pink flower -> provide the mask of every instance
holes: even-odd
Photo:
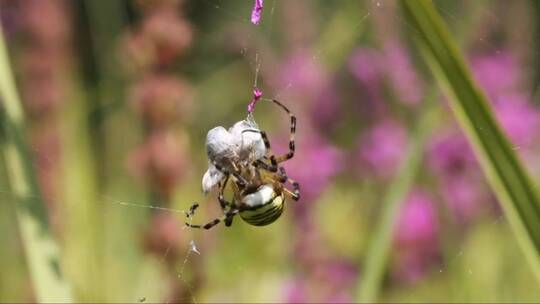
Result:
[[[431,246],[436,239],[438,231],[438,221],[435,206],[429,195],[419,190],[414,190],[409,194],[402,211],[396,229],[396,243],[401,246],[408,246],[412,245],[416,246],[426,244]]]
[[[173,123],[187,120],[191,113],[193,102],[189,85],[182,79],[165,74],[149,74],[142,79],[133,86],[130,93],[130,100],[135,108],[143,115],[144,119],[154,126],[168,126]]]
[[[433,141],[427,151],[428,165],[433,172],[437,175],[439,179],[442,196],[457,220],[463,223],[467,223],[478,214],[486,202],[490,200],[484,180],[474,154],[466,139],[462,134],[456,131],[446,134],[438,135]]]
[[[501,93],[512,91],[518,88],[517,85],[520,81],[520,72],[517,67],[515,60],[506,52],[500,52],[495,54],[476,56],[471,60],[471,64],[473,73],[480,85],[487,93],[491,97]]]
[[[248,105],[248,113],[252,113],[258,100],[261,98],[263,93],[261,92],[263,91],[256,87],[255,87],[253,91],[253,97],[251,101]]]
[[[482,177],[480,174],[470,173],[472,174],[465,174],[455,177],[444,179],[441,188],[442,195],[447,203],[449,208],[459,223],[467,223],[482,212],[485,207],[490,207],[490,203],[494,202],[493,198],[490,196]],[[470,169],[480,170],[479,168],[475,167]]]
[[[329,85],[321,91],[319,96],[310,110],[310,117],[314,125],[318,130],[324,134],[329,134],[338,126],[343,122],[340,100],[338,91],[334,85]]]
[[[143,241],[147,250],[157,255],[162,256],[164,252],[168,252],[167,257],[174,259],[180,252],[180,246],[182,227],[182,223],[175,217],[169,213],[156,213],[152,218],[151,223],[147,228],[144,234]]]
[[[500,53],[491,55],[484,55],[473,59],[473,70],[478,81],[483,88],[487,92],[498,121],[516,149],[529,165],[534,164],[536,159],[534,149],[538,147],[538,142],[535,131],[540,129],[540,111],[528,101],[528,97],[518,91],[520,85],[519,76],[520,72],[515,63],[509,55]],[[466,223],[479,214],[488,211],[493,208],[494,197],[490,193],[472,150],[463,134],[457,131],[446,134],[438,134],[428,151],[428,162],[431,169],[438,175],[442,196],[458,221]]]
[[[405,202],[396,226],[394,244],[396,248],[395,251],[393,267],[395,277],[400,280],[412,283],[420,280],[438,258],[439,252],[438,242],[439,224],[435,206],[430,196],[423,192],[415,189],[409,196]]]
[[[358,155],[358,159],[360,164],[368,167],[376,176],[384,178],[388,178],[392,176],[403,159],[404,151],[406,145],[407,135],[405,129],[394,121],[387,120],[378,123],[360,140],[360,149]]]
[[[253,9],[252,10],[251,21],[254,25],[258,25],[260,23],[263,6],[263,0],[255,0],[254,3]]]
[[[519,93],[517,94],[507,94],[499,96],[495,99],[495,111],[497,119],[514,144],[520,147],[529,148],[536,142],[538,138],[537,133],[540,128],[540,112],[538,108],[529,103],[526,97]]]
[[[303,280],[299,279],[292,279],[285,288],[285,302],[288,303],[305,303],[308,299],[308,294],[307,289]]]
[[[175,187],[184,175],[189,165],[188,136],[183,132],[175,132],[168,130],[155,130],[149,137],[145,143],[132,152],[128,161],[130,168],[135,174],[151,183],[159,191],[165,195],[170,195]]]
[[[351,292],[352,287],[354,286],[358,277],[358,270],[353,264],[345,260],[335,259],[326,259],[320,261],[301,278],[295,278],[288,282],[285,291],[286,302],[291,303],[321,302],[326,303],[350,303],[354,302]]]
[[[321,193],[329,183],[331,178],[341,170],[343,156],[342,151],[327,142],[323,138],[316,136],[312,136],[301,141],[297,142],[297,151],[301,151],[301,156],[292,159],[284,164],[290,177],[297,180],[301,184],[302,201],[309,202]],[[281,149],[276,151],[283,151]]]
[[[349,65],[351,71],[356,78],[360,81],[365,84],[370,84],[378,86],[382,76],[384,63],[380,62],[382,61],[381,55],[374,50],[365,48],[361,48],[356,50],[352,57],[350,58]]]
[[[404,103],[411,105],[415,105],[421,102],[422,96],[422,86],[406,52],[398,43],[391,43],[385,50],[385,54],[384,58],[385,62],[386,74],[395,90],[397,91],[397,98]]]
[[[454,131],[448,134],[438,136],[432,143],[427,151],[428,165],[433,172],[438,176],[440,189],[442,196],[458,222],[463,223],[468,223],[478,215],[491,209],[495,201],[493,197],[490,193],[481,170],[470,146],[463,134]]]
[[[279,87],[287,88],[292,87],[297,94],[304,96],[306,100],[315,100],[320,94],[320,92],[328,86],[328,78],[322,66],[312,59],[312,54],[309,52],[304,50],[300,50],[289,56],[283,64],[280,69]]]
[[[359,48],[351,57],[349,63],[349,67],[352,73],[358,80],[363,89],[367,94],[368,98],[375,101],[380,101],[384,95],[383,90],[385,89],[384,84],[387,82],[396,92],[397,99],[408,105],[413,105],[417,104],[421,101],[423,93],[422,84],[412,65],[405,49],[400,46],[397,42],[390,43],[382,52],[374,49],[364,48]]]
[[[427,152],[428,162],[431,169],[440,176],[459,176],[465,173],[470,168],[475,168],[477,164],[474,154],[468,143],[466,138],[460,133],[456,131],[446,134],[440,134],[432,140]]]

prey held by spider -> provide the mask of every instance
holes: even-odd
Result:
[[[272,154],[270,142],[265,131],[260,130],[253,118],[252,113],[248,112],[247,119],[238,122],[228,130],[222,127],[217,127],[210,130],[207,135],[206,146],[209,163],[209,167],[203,178],[202,183],[203,192],[208,193],[213,187],[218,187],[218,201],[223,213],[221,217],[202,225],[186,223],[189,227],[196,228],[209,229],[224,221],[226,226],[231,226],[234,218],[237,215],[250,225],[263,226],[273,223],[281,216],[286,202],[289,198],[295,201],[300,199],[300,187],[298,183],[288,177],[282,163],[294,157],[295,147],[296,118],[285,105],[272,98],[271,102],[278,106],[289,115],[290,123],[289,152],[278,156]],[[186,215],[191,218],[199,205],[195,203]],[[228,186],[232,191],[232,198],[227,200],[224,193]],[[287,188],[288,183],[293,189]]]

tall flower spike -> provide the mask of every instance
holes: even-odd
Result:
[[[248,113],[251,114],[254,110],[255,106],[257,102],[262,96],[262,90],[261,90],[256,87],[255,86],[253,93],[253,98],[249,104],[248,105]]]
[[[263,0],[255,0],[254,3],[251,16],[251,21],[254,25],[258,25],[260,23],[263,6]]]

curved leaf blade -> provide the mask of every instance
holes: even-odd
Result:
[[[450,100],[450,104],[459,123],[470,142],[493,191],[502,205],[506,216],[536,276],[540,281],[540,200],[534,184],[512,149],[509,141],[505,136],[497,122],[484,94],[477,86],[446,26],[431,2],[426,0],[405,0],[401,2],[408,23],[412,26],[416,44],[443,90]]]

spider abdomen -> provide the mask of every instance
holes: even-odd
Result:
[[[242,219],[251,225],[260,226],[271,224],[281,216],[284,205],[284,199],[283,194],[277,196],[272,187],[267,185],[260,188],[260,190],[255,193],[245,197],[244,201],[251,203],[247,209],[242,210],[239,214]],[[260,204],[253,204],[254,202],[258,202]],[[249,196],[253,195],[253,197]]]

